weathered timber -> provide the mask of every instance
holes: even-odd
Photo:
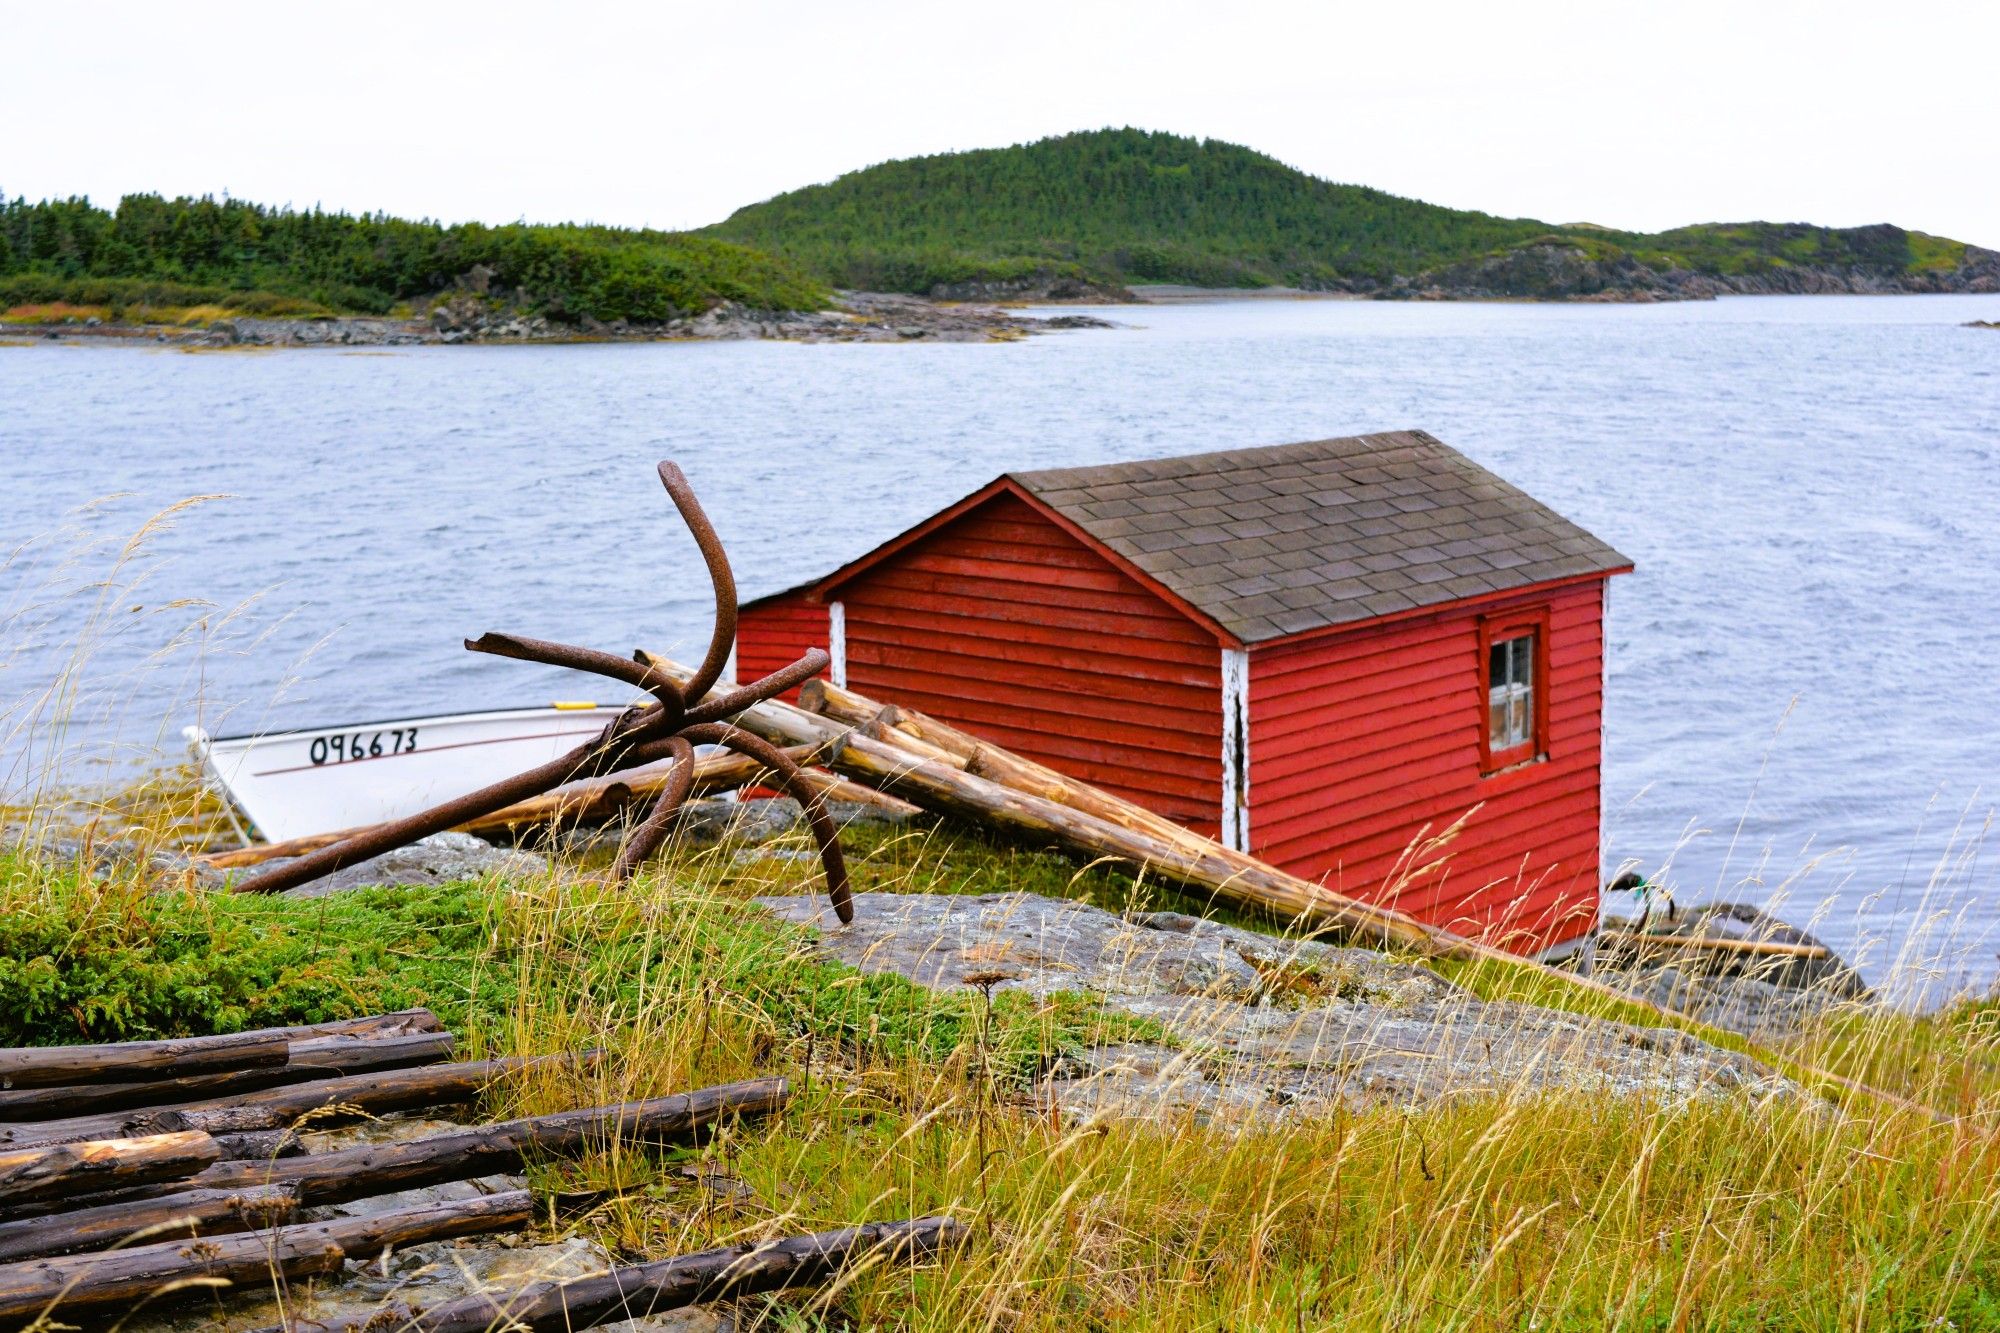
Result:
[[[872,806],[894,816],[905,818],[922,813],[920,807],[894,796],[818,769],[802,769],[796,780],[826,801]]]
[[[1651,933],[1608,930],[1601,933],[1601,940],[1608,945],[1659,952],[1684,951],[1706,951],[1778,958],[1824,959],[1831,955],[1827,946],[1779,941],[1693,934]]]
[[[11,1328],[26,1320],[30,1327],[108,1327],[106,1319],[79,1325],[79,1318],[97,1312],[131,1313],[153,1304],[174,1302],[236,1286],[267,1287],[276,1277],[288,1280],[338,1274],[347,1259],[342,1247],[318,1236],[268,1238],[257,1234],[144,1246],[123,1250],[37,1259],[0,1265],[0,1322]]]
[[[1350,900],[1271,867],[1247,868],[1216,852],[1207,853],[1108,822],[1095,816],[910,754],[894,745],[856,732],[846,735],[834,748],[828,762],[838,771],[876,781],[928,809],[1060,843],[1091,856],[1125,860],[1238,905],[1283,912],[1310,925],[1336,927],[1368,943],[1420,948],[1429,953],[1452,953],[1454,937],[1399,913]]]
[[[435,1065],[352,1075],[182,1105],[0,1127],[0,1146],[62,1143],[84,1139],[125,1137],[138,1133],[193,1129],[217,1133],[270,1130],[285,1127],[307,1115],[323,1126],[359,1117],[471,1101],[497,1079],[527,1068],[574,1057],[554,1056]]]
[[[283,1065],[288,1059],[289,1037],[268,1031],[231,1034],[223,1036],[83,1045],[0,1049],[0,1089],[132,1080],[148,1077],[226,1071]]]
[[[483,1333],[502,1328],[514,1333],[565,1333],[616,1321],[626,1321],[705,1302],[823,1284],[860,1267],[920,1260],[969,1239],[969,1228],[948,1218],[933,1217],[906,1221],[869,1223],[845,1229],[714,1249],[569,1280],[536,1282],[513,1292],[480,1293],[420,1311],[401,1305],[325,1323],[302,1318],[269,1333],[360,1333],[387,1328],[412,1333]]]
[[[416,1010],[308,1025],[260,1029],[238,1033],[147,1041],[0,1049],[0,1089],[106,1082],[125,1082],[282,1065],[290,1059],[289,1043],[328,1036],[387,1036],[442,1031],[442,1026],[429,1010]]]
[[[856,729],[900,727],[902,711],[894,705],[880,705],[823,680],[816,679],[801,686],[798,695],[800,707]],[[907,730],[903,730],[895,739],[897,744],[923,757],[958,768],[964,768],[970,755],[937,745]]]
[[[893,728],[899,733],[894,740],[917,753],[963,769],[979,747],[978,740],[954,728],[937,724],[930,718],[896,704],[883,703],[822,679],[808,682],[799,689],[797,706],[850,728],[861,728],[873,725]]]
[[[1041,797],[1202,854],[1219,855],[1240,865],[1255,864],[1255,859],[1204,838],[1170,819],[920,712],[878,701],[823,681],[813,681],[800,689],[800,706],[858,728],[879,723],[882,729],[867,729],[870,735],[925,756],[949,755],[953,766],[1007,787]]]
[[[532,1198],[525,1190],[374,1215],[282,1227],[268,1232],[140,1245],[121,1250],[36,1259],[0,1265],[0,1319],[31,1318],[45,1312],[71,1323],[80,1312],[108,1309],[133,1310],[152,1299],[223,1284],[263,1284],[275,1274],[291,1277],[337,1272],[349,1256],[365,1262],[386,1249],[453,1237],[515,1229],[532,1222]]]
[[[346,1034],[309,1038],[289,1043],[289,1060],[282,1065],[147,1081],[0,1090],[0,1122],[46,1119],[213,1099],[278,1086],[374,1070],[398,1068],[449,1060],[455,1045],[449,1032],[421,1032],[379,1037]]]
[[[220,1160],[220,1150],[208,1133],[184,1131],[134,1138],[61,1143],[0,1153],[0,1203],[22,1202],[191,1176]]]
[[[783,1107],[790,1093],[785,1079],[770,1078],[713,1087],[674,1096],[546,1115],[453,1131],[398,1143],[369,1145],[275,1161],[220,1162],[191,1183],[216,1190],[279,1183],[296,1189],[307,1204],[331,1203],[518,1169],[529,1154],[573,1154],[594,1145],[619,1141],[664,1144],[691,1141],[730,1119],[768,1116]]]
[[[595,779],[574,784],[514,804],[458,825],[458,832],[481,833],[565,820],[579,822],[605,820],[658,794],[665,787],[665,774],[648,773]],[[242,868],[318,850],[369,831],[372,825],[202,855],[194,859],[216,869]],[[702,757],[694,763],[693,795],[731,790],[758,782],[768,771],[765,765],[747,756],[730,753]],[[793,747],[788,753],[801,765],[811,762],[811,747]]]
[[[207,1186],[208,1173],[239,1163],[266,1163],[285,1158],[296,1158],[305,1154],[305,1141],[299,1131],[288,1129],[214,1134],[210,1136],[220,1151],[220,1161],[193,1176],[154,1184],[124,1185],[109,1189],[93,1189],[89,1194],[71,1195],[10,1205],[6,1213],[12,1218],[46,1217],[82,1208],[157,1199]]]
[[[294,1219],[298,1205],[298,1192],[289,1186],[276,1185],[237,1189],[192,1189],[154,1197],[86,1207],[55,1215],[0,1222],[0,1262],[110,1248],[134,1240],[161,1240],[233,1233],[283,1224]]]

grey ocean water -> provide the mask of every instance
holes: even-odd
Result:
[[[66,571],[51,563],[78,540],[65,514],[118,492],[75,524],[121,536],[162,505],[204,491],[233,495],[180,518],[134,567],[153,572],[96,619],[102,635],[69,731],[28,741],[17,711],[0,742],[0,786],[17,785],[52,752],[129,757],[196,717],[229,731],[603,693],[553,672],[466,655],[461,637],[500,628],[622,649],[642,644],[698,653],[709,619],[695,554],[650,475],[655,458],[679,459],[726,536],[746,595],[788,586],[864,549],[1001,472],[1421,425],[1548,501],[1636,559],[1611,597],[1606,863],[1665,867],[1682,900],[1771,898],[1885,978],[1915,932],[1933,984],[1985,984],[2000,946],[2000,871],[1985,845],[2000,780],[2000,333],[1961,325],[2000,316],[2000,297],[1758,297],[1645,307],[1267,301],[1103,310],[1129,327],[988,346],[646,345],[198,355],[57,347],[0,350],[0,551],[0,706],[38,690],[70,660],[95,598],[68,589],[105,568],[101,551]],[[245,610],[142,671],[130,666],[199,614],[179,597]]]

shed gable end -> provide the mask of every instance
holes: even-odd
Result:
[[[1017,495],[1001,491],[846,579],[827,594],[844,604],[847,676],[852,688],[925,711],[1212,835],[1219,829],[1221,768],[1220,658],[1217,638]]]

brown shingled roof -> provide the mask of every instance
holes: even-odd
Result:
[[[1135,462],[1012,473],[1009,478],[1247,644],[1541,582],[1628,568],[1632,562],[1608,545],[1423,431],[1404,431]]]

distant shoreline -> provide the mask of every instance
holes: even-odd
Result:
[[[1038,334],[1077,329],[1114,327],[1110,322],[1087,315],[1029,316],[996,305],[942,302],[920,297],[845,291],[834,308],[816,311],[757,311],[727,301],[699,315],[657,324],[588,321],[573,326],[470,302],[441,302],[425,316],[222,317],[196,325],[110,322],[94,315],[53,321],[0,324],[0,347],[53,343],[82,346],[164,348],[187,351],[334,347],[345,348],[471,345],[549,345],[608,343],[760,340],[826,343],[1010,342]]]

